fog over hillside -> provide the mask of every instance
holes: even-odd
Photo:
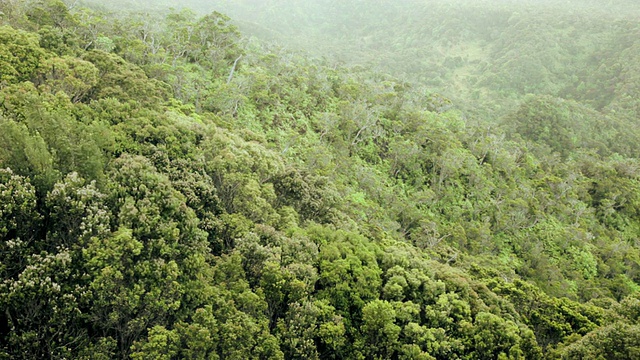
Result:
[[[637,60],[632,48],[637,47],[640,7],[633,1],[611,1],[601,2],[586,0],[562,1],[551,0],[541,1],[450,1],[428,0],[373,1],[336,1],[328,0],[306,1],[281,0],[253,1],[192,1],[178,2],[156,2],[153,9],[173,6],[190,8],[201,13],[220,11],[229,15],[245,34],[334,62],[366,66],[443,94],[469,113],[497,117],[516,106],[520,98],[527,94],[544,94],[580,101],[599,110],[605,109],[630,90],[635,94],[634,86],[603,84],[613,80],[612,67],[629,67]],[[143,1],[130,1],[134,9],[147,9]],[[613,88],[623,86],[624,90]]]

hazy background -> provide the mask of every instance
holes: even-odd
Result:
[[[628,68],[640,62],[638,57],[640,8],[635,1],[550,0],[542,1],[520,1],[364,0],[358,1],[328,0],[217,0],[157,1],[122,0],[109,3],[109,7],[137,11],[166,12],[168,8],[189,8],[199,13],[219,11],[229,15],[246,36],[251,36],[334,62],[370,67],[411,83],[423,85],[450,98],[471,116],[497,117],[514,108],[525,94],[545,94],[578,101],[599,111],[608,112],[617,108],[629,108],[628,104],[620,104],[621,98],[639,95],[637,87],[630,82],[635,75],[620,77],[621,73],[636,73]],[[638,115],[634,109],[629,115]]]

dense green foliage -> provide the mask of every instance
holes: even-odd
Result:
[[[500,123],[471,121],[444,96],[369,70],[336,66],[243,38],[227,16],[216,12],[201,17],[186,9],[157,14],[116,14],[77,6],[71,9],[59,0],[8,1],[0,2],[0,358],[159,359],[637,359],[640,352],[640,276],[640,165],[638,161],[637,106],[627,82],[619,82],[606,71],[585,72],[597,84],[609,81],[619,87],[611,98],[593,91],[586,99],[526,90]],[[619,61],[605,51],[632,56],[637,45],[615,43],[603,50],[603,63]],[[638,79],[637,64],[624,65],[625,79]],[[495,76],[516,87],[529,85]]]

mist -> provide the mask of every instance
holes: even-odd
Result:
[[[339,1],[327,0],[305,1],[263,1],[241,0],[203,1],[120,1],[112,4],[137,11],[165,11],[169,8],[189,8],[202,15],[216,10],[228,15],[246,37],[251,37],[332,62],[354,66],[363,66],[443,94],[471,114],[495,118],[514,108],[523,96],[530,94],[545,94],[582,102],[598,110],[605,109],[618,95],[615,89],[606,89],[611,93],[594,95],[592,89],[598,87],[599,73],[603,64],[617,57],[616,64],[633,63],[635,54],[624,51],[637,28],[640,9],[633,1],[610,1],[604,2],[587,0],[561,1],[554,0],[536,1],[457,1],[424,0],[376,1]]]

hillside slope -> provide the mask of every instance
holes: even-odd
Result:
[[[640,228],[640,170],[636,137],[622,117],[613,119],[574,101],[539,95],[528,96],[502,126],[474,125],[445,97],[365,69],[340,67],[244,39],[226,16],[215,12],[200,18],[190,11],[174,11],[161,18],[143,14],[103,13],[79,7],[69,10],[60,0],[0,3],[0,285],[0,358],[159,359],[190,358],[233,359],[446,359],[637,358],[640,263],[637,235]]]

